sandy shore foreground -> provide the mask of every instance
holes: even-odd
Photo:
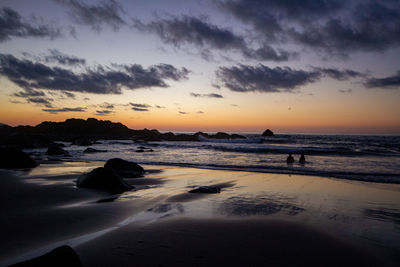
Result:
[[[93,190],[76,188],[73,183],[77,176],[105,163],[103,162],[60,162],[52,164],[44,164],[31,171],[0,171],[1,186],[0,195],[2,219],[0,223],[0,265],[5,266],[41,255],[61,245],[69,245],[75,250],[84,266],[215,266],[219,265],[240,266],[348,266],[352,265],[373,266],[395,266],[400,263],[399,255],[400,249],[400,189],[399,185],[365,183],[317,177],[209,170],[172,167],[144,166],[148,171],[144,178],[125,179],[137,189],[118,195],[113,195]],[[219,185],[222,189],[220,194],[190,194],[189,190],[200,185]]]

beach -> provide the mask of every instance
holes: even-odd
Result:
[[[0,265],[5,266],[42,255],[59,246],[68,245],[74,249],[84,266],[168,266],[265,265],[330,266],[347,265],[394,266],[399,264],[400,241],[400,186],[396,184],[372,183],[314,176],[203,169],[171,166],[142,165],[147,172],[142,178],[128,178],[124,180],[137,188],[118,195],[76,187],[74,182],[78,176],[104,164],[104,161],[48,161],[31,170],[1,170],[1,194],[2,207]],[[201,194],[187,193],[194,187],[216,185],[222,189],[219,194]]]

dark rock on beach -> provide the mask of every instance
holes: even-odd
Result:
[[[55,145],[50,145],[52,146],[49,146],[46,152],[46,155],[68,155],[69,153],[59,146]]]
[[[82,152],[87,153],[96,153],[103,152],[107,152],[107,150],[98,150],[90,147],[88,148],[87,148]]]
[[[89,188],[96,189],[112,193],[121,193],[128,190],[133,189],[134,187],[125,182],[113,169],[99,167],[86,174],[84,174],[78,177],[76,185],[79,187]]]
[[[189,193],[220,193],[221,189],[220,187],[214,186],[201,186],[199,187],[189,191]]]
[[[38,165],[35,160],[34,160],[27,154],[18,148],[12,147],[0,147],[0,168],[33,168],[37,166]]]
[[[269,129],[265,130],[262,134],[262,136],[274,136],[274,133]]]
[[[47,147],[54,144],[48,137],[38,134],[12,134],[4,138],[3,143],[8,146],[16,146],[22,148],[36,148]]]
[[[130,178],[139,177],[143,175],[144,173],[144,169],[139,165],[133,162],[128,161],[118,158],[115,158],[108,160],[104,166],[104,168],[113,170],[117,173],[122,177]]]
[[[92,141],[86,138],[78,138],[72,141],[72,145],[85,146],[90,146],[94,143]]]
[[[11,265],[17,267],[28,267],[48,266],[71,267],[79,267],[83,266],[79,257],[73,249],[69,246],[64,245],[56,248],[53,250],[41,256],[22,262]]]

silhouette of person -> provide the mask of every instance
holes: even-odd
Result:
[[[287,158],[287,163],[290,164],[294,162],[294,158],[293,157],[291,152]]]
[[[305,164],[306,159],[305,158],[304,154],[301,154],[300,158],[299,159],[299,163],[301,164]]]

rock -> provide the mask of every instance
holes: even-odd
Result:
[[[189,193],[220,193],[221,189],[220,187],[214,186],[201,186],[199,187],[189,191]]]
[[[34,160],[27,154],[18,148],[10,147],[0,147],[0,168],[33,168],[37,166],[38,165],[35,160]]]
[[[264,131],[262,135],[263,136],[274,136],[274,133],[269,129],[268,129]]]
[[[139,153],[141,153],[145,151],[143,149],[139,149],[134,152]]]
[[[8,146],[16,146],[22,148],[36,148],[47,147],[54,144],[48,137],[42,135],[36,134],[14,134],[9,136],[8,136],[4,139],[2,143]]]
[[[47,152],[46,150],[46,155],[68,155],[69,153],[60,147],[56,145],[51,145],[50,147],[49,145]]]
[[[128,190],[132,189],[134,187],[125,182],[113,169],[99,167],[86,174],[79,176],[76,183],[77,187],[80,187],[96,189],[113,193],[121,193]]]
[[[91,146],[93,144],[92,141],[88,140],[90,139],[84,138],[80,138],[73,140],[72,145],[85,146]]]
[[[143,175],[144,173],[144,169],[139,165],[133,162],[128,161],[118,158],[115,158],[108,160],[104,166],[104,168],[111,169],[113,169],[118,174],[122,177],[139,177]]]
[[[23,262],[17,263],[10,266],[21,267],[46,266],[75,267],[79,267],[83,266],[81,262],[79,257],[73,249],[69,246],[64,245],[56,248],[53,250],[43,255]]]
[[[107,152],[107,150],[98,150],[90,147],[88,148],[87,148],[82,152],[87,153],[94,153],[103,152]]]

